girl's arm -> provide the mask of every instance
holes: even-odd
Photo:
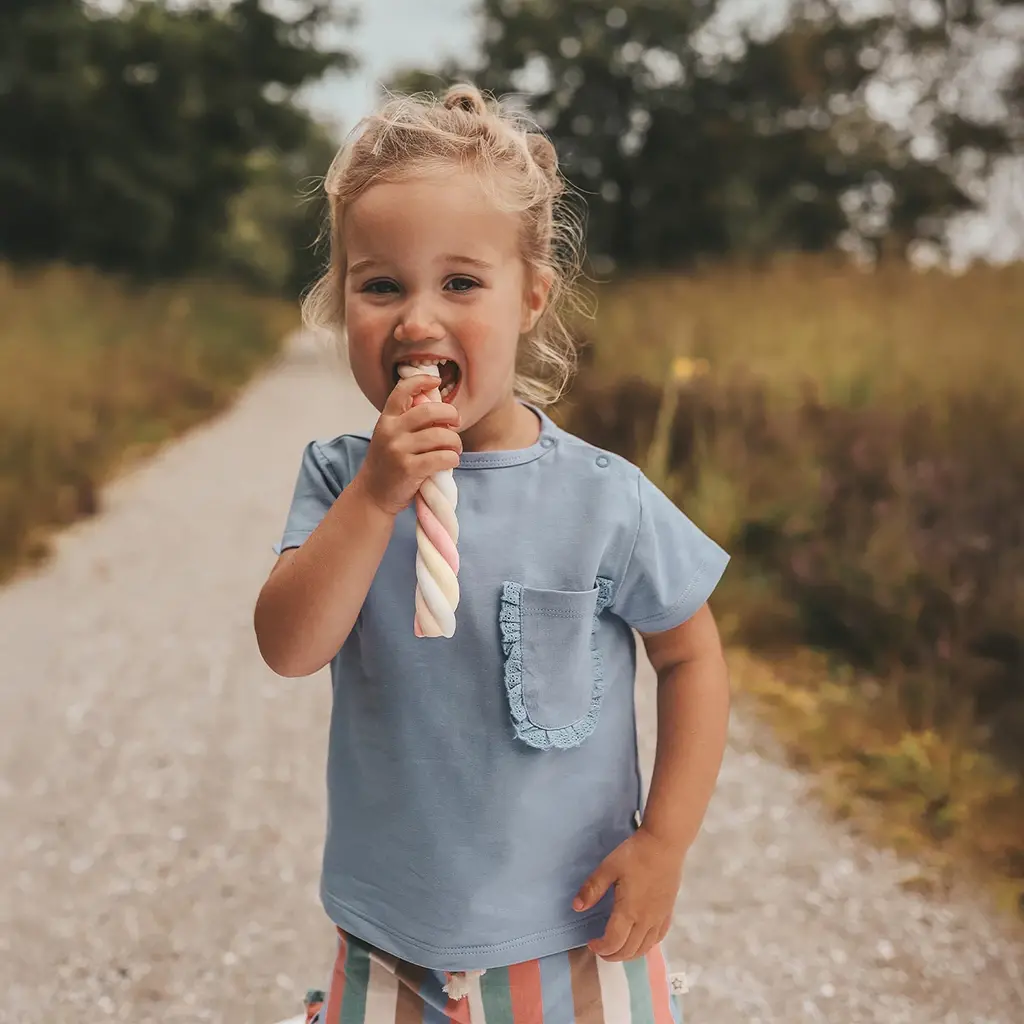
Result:
[[[409,505],[424,480],[436,472],[457,467],[463,443],[456,430],[461,418],[454,406],[434,401],[416,405],[417,397],[437,387],[437,379],[425,373],[401,380],[392,392],[376,424],[364,462],[350,484],[341,491],[316,528],[298,549],[284,551],[261,590],[253,616],[259,649],[266,663],[280,675],[294,677],[312,674],[332,660],[350,634],[390,540],[396,516]]]
[[[683,859],[698,834],[717,781],[726,743],[730,700],[728,676],[717,627],[707,603],[690,620],[675,629],[642,637],[658,679],[657,749],[650,790],[643,817],[643,829],[665,841]]]
[[[730,700],[727,672],[715,621],[706,603],[685,624],[661,633],[643,635],[644,644],[658,677],[658,713],[657,750],[651,787],[639,830],[609,855],[585,883],[574,902],[574,909],[583,913],[597,904],[612,885],[615,889],[614,907],[603,937],[589,943],[591,950],[608,961],[625,961],[644,955],[668,933],[679,889],[685,857],[697,835],[715,787],[725,747]]]
[[[342,491],[313,533],[297,548],[287,549],[279,557],[261,591],[254,611],[254,625],[259,649],[267,665],[281,676],[294,677],[310,675],[326,665],[342,646],[355,623],[392,534],[395,519],[370,498],[358,473],[350,486]]]

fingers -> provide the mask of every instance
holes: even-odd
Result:
[[[396,454],[397,466],[405,478],[414,482],[417,488],[425,479],[441,469],[458,469],[461,454],[452,447],[434,447],[424,446],[421,452],[408,451]]]
[[[418,395],[427,393],[439,387],[440,383],[438,378],[428,374],[419,374],[406,378],[401,378],[392,391],[385,405],[384,412],[394,415],[400,415],[407,410]]]
[[[458,469],[460,461],[459,453],[450,449],[442,449],[429,452],[417,458],[418,469],[422,472],[424,479],[444,470]]]
[[[406,434],[402,442],[402,447],[407,453],[415,455],[446,449],[461,454],[463,447],[461,436],[455,431],[444,427],[431,427]]]
[[[430,426],[445,426],[456,428],[461,424],[461,416],[458,410],[453,406],[445,403],[429,402],[411,408],[399,416],[397,425],[403,430],[414,431]]]
[[[645,956],[657,945],[657,929],[653,928],[645,931],[640,927],[636,927],[631,934],[630,938],[618,955],[618,959],[625,961],[634,960]]]
[[[616,909],[612,914],[603,936],[599,939],[591,941],[588,945],[592,952],[605,959],[613,960],[617,959],[617,955],[630,939],[634,926],[633,922],[620,910]]]
[[[461,464],[462,440],[458,432],[462,420],[458,411],[453,405],[432,401],[414,404],[417,397],[437,386],[437,378],[426,374],[401,380],[387,400],[375,427],[365,462],[362,470],[375,503],[392,515],[406,509],[425,479],[443,471],[456,469]]]
[[[631,924],[623,914],[622,923],[613,928],[614,917],[610,922],[603,938],[589,944],[591,950],[607,962],[622,962],[634,960],[645,956],[659,943],[659,927],[647,928],[640,924]]]
[[[460,413],[452,406],[441,403],[429,402],[396,414],[382,414],[375,430],[375,436],[379,435],[383,445],[399,456],[417,455],[439,449],[449,449],[462,453],[462,440],[457,430],[461,423]]]
[[[650,931],[640,925],[633,925],[628,936],[619,949],[607,959],[613,962],[623,962],[635,959]]]
[[[606,859],[582,886],[573,903],[574,911],[582,912],[590,909],[600,901],[615,882],[618,875]]]

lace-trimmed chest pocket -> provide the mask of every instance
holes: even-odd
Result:
[[[603,664],[596,640],[597,621],[611,598],[612,581],[598,577],[595,588],[585,591],[537,590],[510,581],[503,584],[500,618],[505,665],[505,684],[516,737],[536,749],[565,749],[580,745],[594,730],[599,716],[604,687]]]

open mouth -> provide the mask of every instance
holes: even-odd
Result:
[[[400,378],[399,366],[408,366],[423,370],[439,377],[439,389],[442,401],[450,403],[459,389],[461,381],[461,369],[455,360],[447,358],[423,356],[395,363],[392,371],[393,383],[397,384]]]

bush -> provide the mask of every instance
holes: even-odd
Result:
[[[736,372],[721,378],[713,374],[660,386],[641,378],[607,379],[588,369],[558,413],[569,429],[650,469],[657,480],[700,525],[738,557],[725,592],[728,608],[738,612],[742,638],[753,645],[780,646],[804,643],[833,651],[867,672],[901,680],[901,702],[912,729],[949,728],[967,714],[1007,752],[1024,750],[1024,413],[1023,404],[998,390],[947,396],[942,404],[884,402],[856,407],[824,401],[811,381],[794,401],[779,396],[762,380]],[[659,431],[664,432],[665,459],[658,465]],[[659,413],[674,402],[675,410],[659,427]]]
[[[238,290],[200,281],[135,290],[100,274],[54,267],[37,273],[18,273],[0,264],[0,307],[5,311],[0,345],[0,578],[25,559],[45,554],[47,529],[96,511],[98,486],[130,449],[157,443],[222,408],[251,373],[276,351],[282,335],[296,317],[284,302],[252,297]]]

